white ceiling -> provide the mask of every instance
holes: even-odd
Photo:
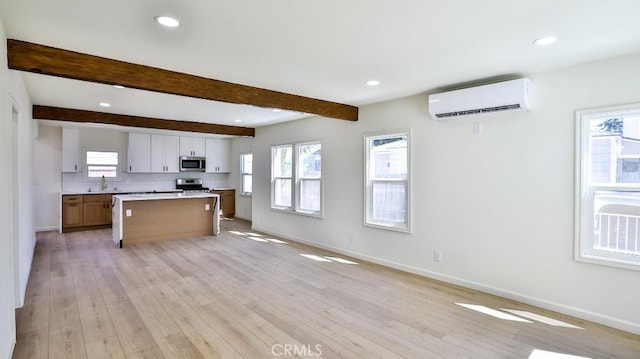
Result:
[[[310,0],[243,0],[227,1],[111,0],[107,2],[80,0],[0,0],[0,16],[8,38],[30,42],[237,83],[358,106],[476,80],[514,74],[526,74],[640,51],[639,0],[545,0],[525,1],[503,0],[348,0]],[[24,73],[26,85],[34,104],[152,117],[254,127],[301,118],[306,115],[176,96]],[[152,20],[156,15],[170,15],[179,19],[183,25],[176,29],[163,28]],[[532,40],[550,34],[557,36],[559,42],[547,47],[532,46]],[[382,81],[378,87],[367,87],[364,82],[371,79]],[[113,105],[106,109],[98,106],[98,102],[108,102]]]

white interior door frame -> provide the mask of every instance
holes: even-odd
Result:
[[[12,171],[11,189],[12,197],[11,209],[12,213],[12,220],[11,231],[13,259],[12,268],[13,266],[13,275],[14,307],[17,307],[20,302],[20,211],[20,206],[19,195],[20,191],[19,174],[20,161],[19,157],[20,145],[20,116],[21,110],[16,100],[10,95],[10,102],[12,130],[12,147],[11,151]]]

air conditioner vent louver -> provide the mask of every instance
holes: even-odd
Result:
[[[447,113],[437,114],[437,118],[455,117],[475,114],[491,112],[495,112],[509,110],[514,110],[521,109],[521,104],[513,104],[511,105],[499,106],[495,107],[478,109],[462,111],[452,112]]]
[[[456,117],[512,110],[526,110],[530,109],[529,97],[530,95],[530,80],[526,78],[520,79],[440,93],[429,95],[429,111],[432,117],[437,120],[441,120]]]

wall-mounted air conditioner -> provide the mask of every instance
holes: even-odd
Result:
[[[516,110],[530,110],[530,93],[531,81],[527,78],[518,79],[439,93],[429,95],[429,111],[433,119],[440,120],[461,116],[473,115],[499,111]]]

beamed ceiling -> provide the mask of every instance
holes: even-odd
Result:
[[[614,4],[598,0],[533,1],[489,0],[372,2],[367,0],[307,2],[292,0],[277,1],[190,2],[163,0],[113,0],[99,6],[90,1],[0,0],[0,16],[8,41],[9,67],[20,71],[38,115],[73,121],[96,121],[100,123],[135,123],[158,128],[191,122],[198,132],[234,135],[258,127],[315,116],[352,121],[358,120],[358,108],[371,103],[507,76],[525,75],[640,51],[640,28],[637,24],[640,2],[636,0],[616,0]],[[157,15],[169,15],[181,20],[180,28],[166,29],[153,20]],[[532,45],[533,40],[546,35],[556,35],[559,41],[545,48]],[[379,86],[366,86],[368,80],[380,80]],[[112,104],[107,109],[99,106],[100,101]]]

